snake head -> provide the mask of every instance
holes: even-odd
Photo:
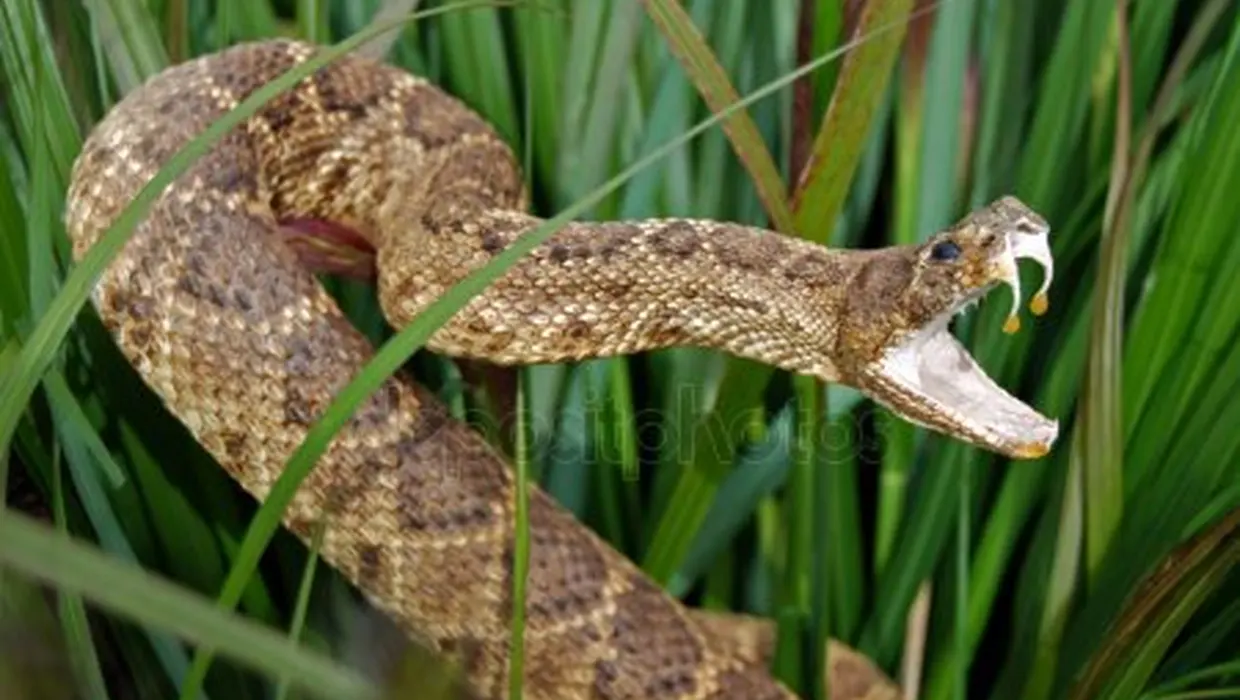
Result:
[[[1004,331],[1012,333],[1019,329],[1018,313],[1022,301],[1017,260],[1029,257],[1043,266],[1043,281],[1029,305],[1035,314],[1045,313],[1053,269],[1046,221],[1014,197],[1005,197],[975,212],[921,244],[878,251],[859,271],[844,313],[841,334],[848,378],[856,387],[906,420],[1013,458],[1030,459],[1046,455],[1058,434],[1058,422],[1043,416],[999,387],[953,336],[948,326],[954,317],[973,307],[997,285],[1008,285],[1014,298]]]

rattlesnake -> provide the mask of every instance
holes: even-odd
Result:
[[[374,352],[311,274],[330,259],[331,239],[281,234],[319,221],[360,236],[373,249],[381,308],[397,328],[535,224],[521,173],[510,150],[482,118],[423,79],[361,56],[348,56],[318,71],[232,131],[163,193],[93,291],[94,306],[136,370],[231,476],[262,500],[319,413]],[[565,362],[680,345],[706,346],[858,388],[907,419],[1014,458],[1043,455],[1057,435],[1057,425],[995,387],[947,332],[948,319],[1001,281],[1011,285],[1019,304],[1016,257],[1036,257],[1051,277],[1046,222],[1008,196],[916,246],[845,252],[733,223],[680,219],[568,224],[432,335],[431,351],[499,363]],[[418,384],[397,375],[364,403],[319,462],[286,513],[285,525],[304,540],[325,510],[332,512],[321,555],[409,634],[458,662],[480,696],[503,698],[507,684],[514,477],[502,457]],[[524,696],[536,700],[559,698],[785,698],[791,695],[727,633],[730,624],[691,613],[537,488],[529,502],[530,542]],[[93,129],[73,169],[65,215],[75,255],[81,257],[170,155],[252,91],[319,50],[296,40],[272,40],[233,47],[170,67],[125,97]],[[859,688],[841,671],[835,698],[893,692],[872,669],[854,666],[869,674]]]

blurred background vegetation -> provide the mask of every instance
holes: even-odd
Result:
[[[745,221],[839,246],[868,247],[916,241],[998,196],[1014,193],[1050,220],[1057,267],[1050,312],[1011,336],[999,332],[1009,300],[1002,290],[956,328],[992,377],[1064,425],[1058,448],[1042,460],[1012,463],[901,423],[846,388],[822,385],[693,348],[518,372],[531,440],[520,461],[549,492],[689,605],[762,614],[779,625],[773,671],[804,697],[821,697],[822,645],[828,636],[849,642],[921,698],[1240,698],[1240,400],[1240,299],[1233,276],[1240,268],[1240,9],[1233,0],[647,0],[538,0],[447,11],[406,26],[363,48],[434,80],[486,115],[524,158],[538,214],[557,213],[733,101],[779,79],[785,84],[615,188],[582,215],[595,218],[683,215]],[[166,65],[243,40],[290,34],[331,44],[376,20],[444,5],[413,0],[5,0],[0,7],[0,392],[14,421],[0,433],[0,476],[10,496],[0,531],[0,684],[7,698],[175,698],[199,644],[219,651],[204,685],[209,697],[265,698],[294,682],[332,694],[360,688],[376,638],[347,588],[289,535],[277,536],[233,614],[213,608],[256,507],[191,440],[121,359],[89,307],[72,319],[83,292],[64,286],[72,267],[61,220],[68,170],[90,125],[123,94]],[[512,450],[502,409],[513,397],[495,376],[422,352],[411,367],[463,417]],[[370,290],[351,281],[329,281],[350,315],[379,342],[388,337]],[[823,65],[795,82],[788,74],[814,59]],[[54,351],[33,373],[31,357]]]

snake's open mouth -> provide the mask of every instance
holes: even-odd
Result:
[[[898,395],[903,399],[898,412],[912,422],[947,433],[977,445],[1017,459],[1033,459],[1046,454],[1058,436],[1058,422],[1045,417],[1004,390],[989,377],[948,328],[952,319],[966,311],[999,284],[1007,284],[1013,290],[1013,309],[1004,330],[1014,333],[1019,326],[1016,314],[1022,301],[1016,260],[1023,257],[1035,260],[1045,269],[1043,283],[1030,305],[1036,315],[1046,310],[1046,292],[1052,277],[1052,263],[1045,229],[1031,232],[1010,231],[1005,250],[993,261],[990,274],[991,282],[967,295],[888,352],[869,372],[868,381],[881,386],[883,395]]]

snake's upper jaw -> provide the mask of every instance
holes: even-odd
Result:
[[[1059,434],[1058,422],[1046,417],[1002,389],[983,370],[949,329],[950,321],[999,284],[1007,284],[1013,291],[1015,302],[1005,330],[1013,333],[1018,327],[1015,314],[1021,302],[1016,259],[1025,257],[1040,263],[1044,270],[1043,283],[1030,304],[1036,314],[1046,311],[1046,292],[1053,274],[1045,224],[1023,225],[1006,230],[1006,245],[990,261],[987,283],[957,301],[919,330],[912,333],[864,370],[863,382],[869,394],[907,420],[1015,459],[1035,459],[1048,453]]]

